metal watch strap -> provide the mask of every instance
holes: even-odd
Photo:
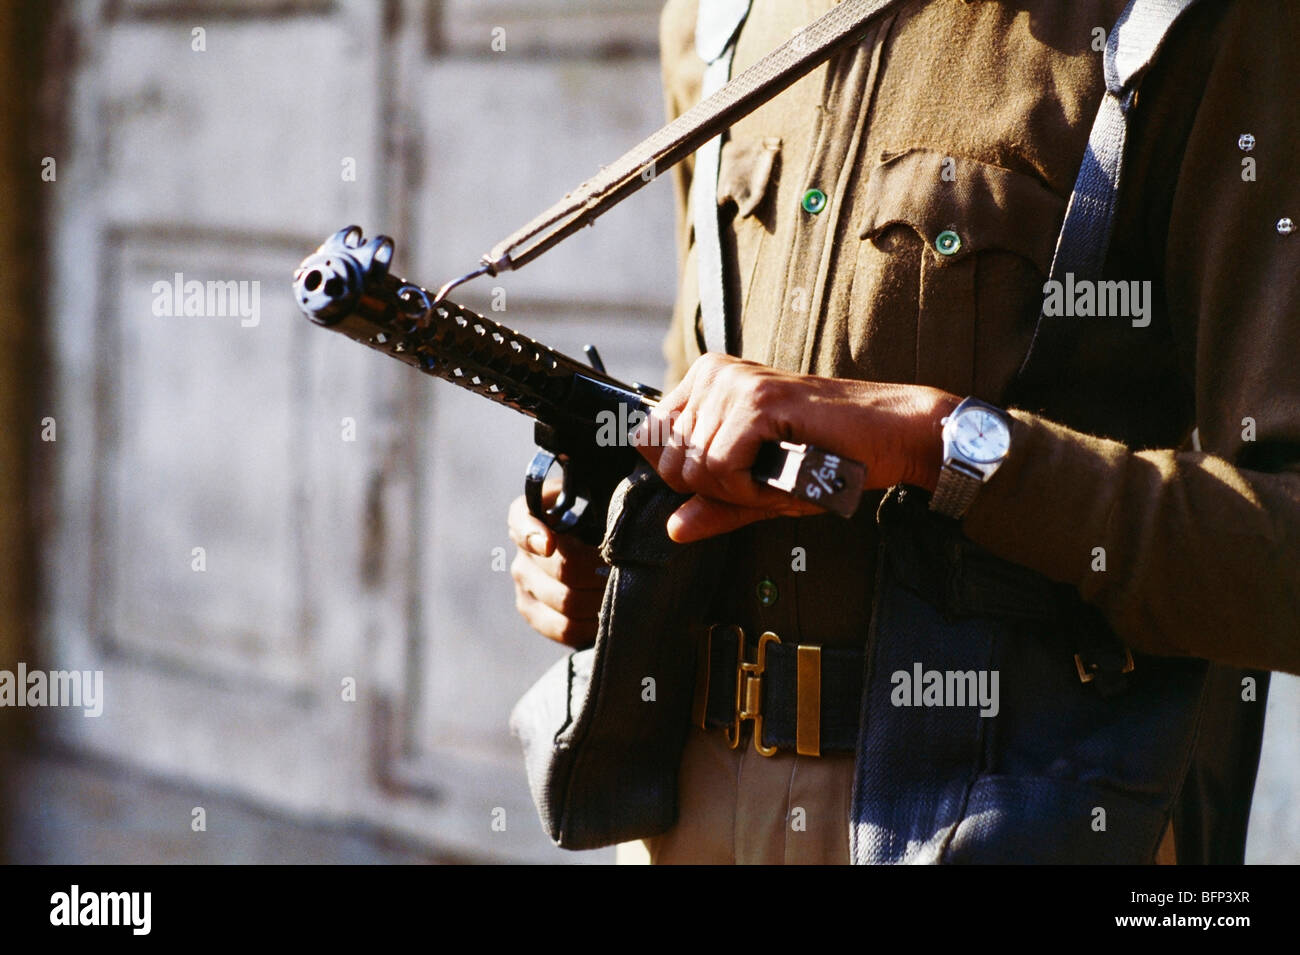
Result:
[[[972,503],[983,482],[982,477],[978,477],[949,464],[944,464],[930,502],[930,510],[955,519],[961,518]]]

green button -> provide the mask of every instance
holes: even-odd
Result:
[[[962,241],[959,235],[955,231],[949,230],[945,230],[936,237],[934,244],[937,251],[941,254],[947,256],[952,255],[959,251],[962,245]]]
[[[775,583],[771,580],[765,578],[758,583],[756,590],[757,597],[760,603],[764,607],[769,607],[776,603],[779,596],[779,592]]]
[[[827,204],[827,197],[824,192],[816,188],[811,188],[803,196],[801,204],[803,209],[810,214],[817,214],[824,210]]]

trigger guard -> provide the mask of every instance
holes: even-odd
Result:
[[[525,479],[525,499],[530,513],[553,530],[564,532],[575,532],[586,509],[586,501],[574,494],[570,485],[569,474],[563,463],[556,455],[544,450],[538,450],[530,462]],[[563,476],[562,488],[554,506],[547,508],[544,503],[543,488],[546,478],[558,462]]]

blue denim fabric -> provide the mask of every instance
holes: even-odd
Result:
[[[1092,644],[1113,638],[1100,615],[1062,593],[1055,612],[1048,613],[1039,587],[1021,615],[968,613],[969,605],[997,604],[1009,611],[1008,595],[992,593],[1026,571],[1007,565],[1002,573],[986,574],[983,589],[951,585],[952,555],[996,565],[996,558],[975,553],[954,524],[927,513],[921,493],[893,491],[880,506],[884,541],[869,641],[853,804],[852,855],[854,863],[1046,862],[1150,863],[1170,820],[1190,813],[1199,832],[1178,840],[1180,861],[1240,862],[1262,726],[1263,700],[1242,701],[1239,671],[1200,660],[1138,656],[1120,691],[1106,696],[1080,679],[1072,656],[1085,635]],[[895,706],[893,673],[912,673],[917,663],[925,670],[998,672],[997,714],[982,717],[978,706]],[[947,536],[953,546],[937,544],[926,551],[934,561],[914,559],[915,540]],[[1216,782],[1207,793],[1184,787],[1193,770]],[[1202,733],[1206,722],[1227,733]]]

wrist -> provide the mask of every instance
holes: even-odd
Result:
[[[943,422],[963,400],[959,397],[932,387],[919,388],[916,398],[916,407],[910,424],[909,465],[904,483],[920,487],[932,493],[937,485],[943,461]]]

